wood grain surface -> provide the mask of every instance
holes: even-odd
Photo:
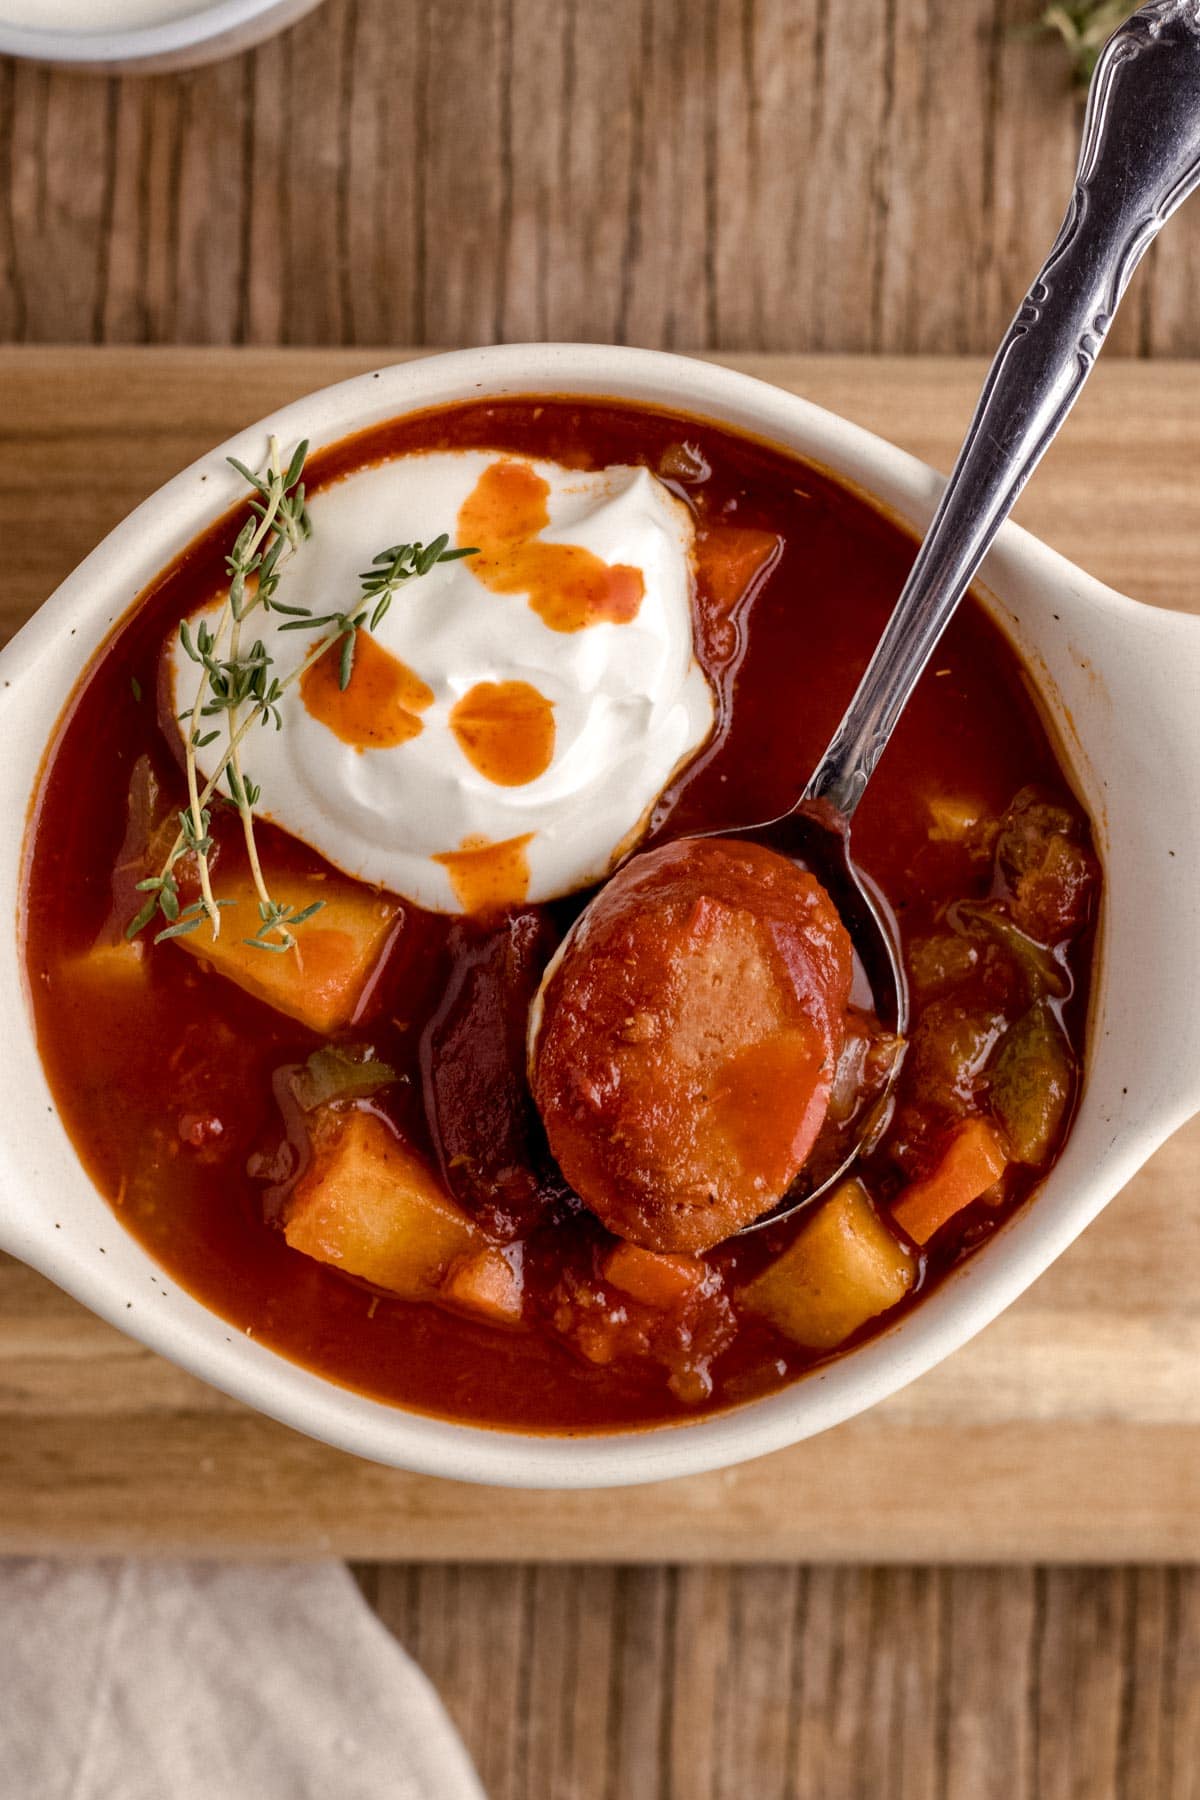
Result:
[[[283,399],[373,361],[377,352],[299,357],[275,345],[424,345],[543,336],[766,352],[988,353],[1058,224],[1079,122],[1060,53],[1015,37],[1037,0],[330,0],[301,27],[246,57],[185,77],[115,80],[63,76],[0,61],[0,339],[22,344],[257,344],[254,360],[0,355],[0,629],[11,630],[108,526],[187,458]],[[798,1451],[712,1480],[619,1497],[502,1497],[373,1471],[261,1422],[106,1330],[24,1270],[0,1263],[0,1547],[558,1559],[561,1565],[407,1562],[361,1569],[366,1596],[436,1682],[498,1800],[1200,1800],[1200,1588],[1193,1568],[1029,1569],[1029,1558],[1197,1558],[1197,1299],[1178,1242],[1194,1226],[1200,1130],[1178,1138],[1026,1300],[962,1355],[883,1411]],[[1200,371],[1105,363],[1022,507],[1025,522],[1119,588],[1168,605],[1195,605]],[[835,359],[757,365],[944,465],[970,406],[975,366]],[[1183,210],[1137,276],[1113,333],[1113,350],[1161,358],[1200,351],[1200,207]],[[813,1566],[822,1559],[1009,1559],[1004,1569]]]
[[[1200,1266],[1183,1249],[1193,1238],[1200,1126],[1177,1135],[1075,1248],[1014,1308],[959,1355],[871,1414],[811,1443],[738,1470],[617,1496],[501,1494],[374,1469],[260,1419],[117,1335],[17,1264],[0,1265],[0,1549],[121,1549],[424,1558],[974,1561],[1194,1559],[1200,1551]],[[0,542],[4,543],[3,622],[11,628],[120,514],[193,455],[267,407],[375,360],[356,353],[80,350],[64,353],[0,350]],[[1200,539],[1200,368],[1116,362],[1103,365],[1068,434],[1055,448],[1025,504],[1025,515],[1100,575],[1158,601],[1193,606],[1193,547]],[[967,415],[980,370],[972,363],[773,358],[755,361],[755,370],[889,433],[944,465]]]
[[[382,1618],[433,1678],[474,1756],[491,1800],[1197,1800],[1200,1795],[1200,1575],[1194,1570],[969,1570],[770,1567],[527,1567],[360,1569],[360,1584]]]
[[[731,0],[329,0],[298,27],[249,54],[182,77],[102,79],[0,62],[0,338],[26,342],[426,344],[560,336],[751,351],[989,352],[1054,236],[1069,189],[1080,120],[1061,47],[1023,34],[1043,0]],[[1193,355],[1200,347],[1194,288],[1200,261],[1200,207],[1174,220],[1133,289],[1114,331],[1114,348],[1142,354]]]

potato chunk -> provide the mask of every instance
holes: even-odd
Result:
[[[742,1306],[769,1319],[781,1332],[805,1348],[832,1351],[869,1320],[893,1306],[912,1288],[916,1270],[915,1259],[891,1234],[878,1217],[861,1181],[852,1178],[841,1183],[783,1254],[741,1292]]]
[[[278,881],[279,896],[300,910],[320,900],[323,908],[297,932],[296,949],[283,955],[248,945],[259,925],[258,900],[249,872],[222,867],[219,894],[236,902],[236,909],[223,910],[220,936],[214,942],[207,927],[173,941],[256,998],[322,1034],[338,1030],[352,1020],[401,908],[396,900],[343,877],[283,876]]]
[[[450,1263],[483,1247],[483,1238],[467,1216],[451,1201],[429,1169],[382,1118],[363,1109],[327,1114],[315,1125],[313,1161],[295,1189],[284,1228],[289,1246],[406,1299],[432,1299]]]
[[[103,987],[129,993],[144,985],[148,977],[146,949],[144,942],[120,940],[112,943],[98,943],[84,954],[74,959],[67,965],[72,982]]]
[[[928,807],[931,822],[928,835],[931,841],[937,842],[965,844],[978,829],[984,812],[982,805],[968,797],[937,795],[929,798]]]

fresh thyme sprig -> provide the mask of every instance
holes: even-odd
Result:
[[[186,619],[179,626],[180,645],[200,671],[195,703],[180,716],[186,730],[187,807],[179,814],[179,831],[160,873],[136,884],[148,897],[125,934],[132,939],[158,915],[165,921],[155,943],[194,932],[207,918],[215,940],[219,932],[221,910],[236,903],[216,897],[211,883],[211,803],[223,778],[238,813],[258,900],[259,928],[245,943],[253,948],[282,953],[295,948],[295,932],[321,909],[322,901],[298,909],[271,896],[257,851],[254,812],[261,792],[241,768],[241,747],[253,724],[282,728],[281,699],[339,641],[339,685],[344,691],[352,678],[358,633],[378,628],[400,586],[429,573],[435,565],[477,553],[469,548],[450,549],[446,533],[429,544],[399,544],[379,553],[360,575],[360,593],[353,609],[315,617],[309,608],[284,603],[277,598],[284,561],[312,531],[301,478],[308,442],[299,445],[284,471],[275,439],[270,440],[267,471],[260,476],[235,459],[228,459],[255,491],[250,513],[227,558],[230,586],[214,627],[202,620],[193,633]],[[287,616],[278,630],[324,631],[297,668],[281,679],[270,673],[274,662],[260,637],[244,652],[240,633],[245,620],[259,608]],[[225,715],[226,743],[210,776],[201,788],[196,756],[221,736],[219,725],[206,731],[203,724]],[[196,865],[201,897],[181,907],[175,866],[190,854]]]
[[[396,545],[373,557],[371,569],[359,573],[361,588],[358,605],[348,613],[333,613],[317,617],[304,616],[287,621],[278,628],[282,631],[334,627],[327,643],[341,641],[339,685],[344,692],[352,677],[358,634],[364,628],[375,631],[388,611],[394,594],[407,580],[424,576],[438,563],[456,560],[478,553],[474,548],[449,549],[449,536],[443,534],[426,546],[419,543]]]
[[[258,498],[250,502],[252,518],[243,526],[229,558],[230,668],[236,670],[240,663],[242,621],[256,605],[269,613],[275,605],[283,558],[312,533],[301,479],[308,446],[306,439],[297,446],[285,473],[280,469],[277,439],[269,440],[268,471],[265,480],[234,459],[230,463],[252,486]],[[259,791],[243,778],[237,734],[238,702],[225,707],[229,742],[228,783],[242,823],[246,851],[259,902],[260,916],[277,924],[281,915],[268,890],[259,859],[255,836],[253,810]],[[250,679],[262,686],[267,664],[266,650],[258,639],[250,654]],[[294,936],[283,931],[278,947],[293,948]],[[214,938],[219,930],[219,912],[211,914]],[[305,919],[317,910],[315,906],[305,911]],[[208,683],[212,687],[212,671],[207,669]],[[252,594],[247,589],[251,579],[255,584]],[[198,724],[193,708],[193,730]]]
[[[1057,0],[1054,4],[1047,5],[1030,31],[1035,34],[1057,34],[1067,48],[1071,59],[1073,81],[1078,88],[1087,88],[1104,44],[1132,10],[1129,0]]]
[[[168,923],[155,940],[189,934],[207,916],[215,939],[219,932],[221,907],[213,893],[209,860],[211,815],[207,806],[216,782],[200,791],[196,753],[213,742],[220,732],[203,732],[201,721],[225,710],[229,721],[229,744],[224,763],[233,769],[237,787],[235,796],[260,905],[272,904],[261,869],[254,837],[252,803],[240,772],[238,712],[242,702],[262,686],[268,656],[260,640],[245,659],[241,656],[241,623],[257,606],[268,612],[275,608],[282,562],[312,530],[301,479],[308,441],[298,444],[285,471],[281,466],[277,439],[270,438],[266,474],[256,474],[235,458],[228,459],[254,490],[249,513],[226,559],[230,582],[215,628],[202,621],[194,642],[186,621],[180,625],[180,640],[186,654],[201,667],[194,704],[180,717],[186,728],[185,767],[189,805],[180,815],[180,829],[161,873],[137,884],[149,896],[126,932],[132,938],[159,913]],[[195,859],[201,899],[181,909],[175,867],[188,854]],[[217,654],[229,632],[229,655],[220,661]]]

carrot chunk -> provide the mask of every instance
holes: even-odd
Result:
[[[712,668],[726,669],[737,655],[742,641],[740,618],[779,559],[784,544],[776,533],[738,526],[706,526],[696,531],[695,562],[698,591],[697,621],[702,655]]]
[[[453,1265],[443,1285],[442,1296],[451,1304],[480,1315],[491,1323],[518,1326],[522,1321],[523,1277],[520,1247],[515,1245],[506,1250],[489,1246]]]
[[[982,1118],[968,1120],[957,1131],[932,1174],[911,1184],[892,1210],[893,1221],[916,1243],[923,1245],[954,1215],[975,1200],[1001,1177],[1009,1161],[997,1133]]]
[[[768,566],[778,558],[782,545],[777,533],[752,528],[722,525],[702,528],[697,534],[696,547],[697,574],[711,601],[723,610],[731,610]]]
[[[654,1252],[628,1242],[621,1242],[605,1257],[602,1272],[606,1281],[646,1305],[668,1309],[686,1298],[698,1288],[707,1274],[706,1265],[696,1257]]]

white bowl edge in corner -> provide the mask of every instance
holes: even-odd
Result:
[[[249,50],[291,26],[321,4],[323,0],[207,0],[198,0],[193,11],[157,24],[106,28],[93,31],[44,29],[7,23],[0,15],[0,53],[81,74],[143,74],[180,72]]]

